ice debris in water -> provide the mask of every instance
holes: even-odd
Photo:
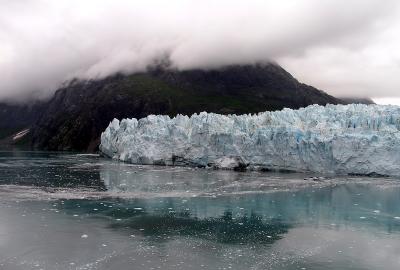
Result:
[[[351,104],[353,105],[332,105],[322,106],[314,105],[296,110],[289,109],[273,112],[265,112],[254,115],[221,115],[203,112],[190,117],[181,115],[174,117],[151,115],[142,119],[125,119],[121,121],[114,119],[102,134],[100,149],[103,154],[110,157],[135,164],[180,165],[234,169],[253,169],[311,171],[320,173],[400,175],[400,107],[394,106]]]

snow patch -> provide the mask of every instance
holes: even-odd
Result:
[[[14,135],[12,139],[13,139],[13,141],[19,140],[20,139],[26,135],[30,132],[30,129],[25,129],[21,131]]]

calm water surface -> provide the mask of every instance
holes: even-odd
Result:
[[[317,175],[291,174],[244,173],[183,168],[140,166],[129,165],[101,158],[95,155],[84,155],[41,152],[0,152],[0,270],[50,269],[241,269],[400,269],[400,180],[388,178],[356,178],[328,177],[313,180]]]

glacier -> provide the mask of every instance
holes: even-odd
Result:
[[[139,120],[133,119],[113,120],[101,136],[100,152],[109,157],[134,164],[166,165],[208,167],[226,169],[313,172],[327,174],[381,175],[400,176],[400,107],[396,106],[350,104],[352,105],[330,105],[324,106],[314,105],[296,110],[288,109],[272,112],[265,112],[253,115],[222,115],[204,112],[190,116],[178,115],[173,118],[161,115],[150,115]]]

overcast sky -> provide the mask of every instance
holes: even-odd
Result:
[[[87,78],[103,77],[119,71],[131,72],[144,70],[148,64],[161,57],[169,56],[173,66],[180,69],[199,68],[210,68],[230,64],[245,64],[263,61],[276,61],[301,81],[317,87],[337,96],[365,96],[383,98],[400,97],[400,1],[396,0],[223,0],[111,0],[0,0],[0,100],[23,100],[48,97],[64,81],[74,77]]]

